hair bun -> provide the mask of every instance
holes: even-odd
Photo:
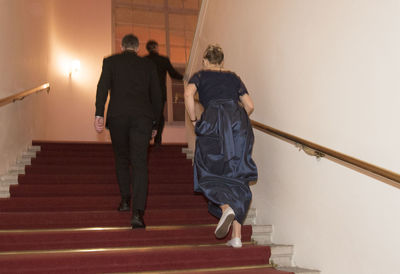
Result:
[[[220,45],[218,44],[209,44],[206,49],[204,53],[203,58],[207,59],[211,64],[221,64],[224,58],[224,54]]]
[[[222,49],[219,44],[211,44],[210,46],[209,44],[209,49],[213,51],[216,50],[216,51],[220,51],[221,53]]]

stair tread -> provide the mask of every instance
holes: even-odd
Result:
[[[10,185],[10,195],[14,197],[21,196],[29,197],[38,196],[69,196],[73,195],[80,196],[97,196],[101,195],[108,196],[113,196],[119,193],[118,185],[106,183],[104,184],[80,184],[76,183],[77,184],[32,184]],[[188,194],[193,193],[193,184],[187,184],[175,183],[161,184],[149,183],[148,191],[149,195],[158,194]]]
[[[38,250],[43,250],[97,248],[138,247],[149,246],[191,244],[195,245],[202,244],[218,244],[225,243],[226,239],[216,239],[214,235],[215,224],[206,226],[181,226],[173,227],[169,226],[144,229],[137,229],[133,230],[129,228],[103,230],[99,229],[75,230],[14,231],[0,231],[0,256],[4,252]],[[247,242],[251,241],[251,226],[243,226],[242,237],[243,242]]]
[[[58,211],[77,210],[81,211],[96,210],[115,210],[120,201],[120,196],[116,194],[112,196],[83,196],[79,197],[75,196],[52,197],[44,197],[40,196],[36,197],[24,197],[0,198],[0,212],[17,212],[26,211],[30,212],[35,211]],[[162,208],[166,209],[193,208],[204,208],[205,198],[200,195],[187,194],[174,195],[149,195],[147,201],[147,208],[150,209]]]
[[[76,211],[72,212],[68,211],[50,212],[0,212],[0,229],[33,228],[47,228],[80,227],[89,227],[96,226],[107,227],[122,226],[130,223],[130,212],[119,212],[115,210],[103,211],[99,210],[97,211]],[[152,209],[146,210],[144,218],[147,225],[175,225],[190,224],[213,223],[217,220],[203,209],[171,209],[167,210],[159,209]]]
[[[103,272],[160,270],[167,268],[184,269],[198,268],[202,266],[213,267],[219,267],[246,264],[266,264],[269,252],[270,252],[268,247],[249,245],[251,246],[244,245],[241,249],[235,249],[224,246],[190,246],[155,248],[141,248],[134,250],[125,249],[127,250],[80,252],[36,254],[17,255],[10,258],[9,256],[0,256],[0,262],[4,268],[22,271],[39,268],[43,271],[58,269],[60,272],[69,269],[73,264],[76,271],[87,271],[89,272],[99,270]],[[176,258],[180,258],[180,260],[173,260]],[[156,261],[150,259],[157,258]],[[223,252],[224,256],[219,255]],[[29,264],[25,263],[29,260]]]

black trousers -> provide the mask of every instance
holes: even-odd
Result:
[[[144,210],[147,196],[148,180],[148,172],[147,161],[149,141],[151,137],[152,125],[152,120],[148,118],[144,117],[139,118],[126,116],[120,116],[118,117],[112,117],[108,119],[108,125],[110,132],[115,158],[117,179],[119,186],[121,198],[126,199],[132,198],[132,209]]]
[[[162,134],[164,127],[165,123],[164,112],[165,101],[163,101],[162,106],[162,110],[158,124],[157,131],[157,133],[155,137],[154,138],[154,143],[157,144],[161,145],[162,141]]]

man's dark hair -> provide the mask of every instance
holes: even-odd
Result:
[[[138,39],[135,35],[131,34],[127,34],[129,35],[125,35],[122,40],[122,47],[126,48],[124,49],[130,48],[134,49],[138,48],[139,44],[139,40]]]
[[[149,40],[146,45],[146,48],[149,53],[155,51],[155,50],[158,46],[158,43],[154,40]]]

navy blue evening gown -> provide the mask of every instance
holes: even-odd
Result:
[[[239,96],[248,93],[241,79],[234,72],[224,71],[202,70],[192,76],[188,83],[196,84],[200,102],[204,108],[204,112],[195,127],[196,139],[196,147],[194,161],[194,191],[202,193],[209,201],[209,212],[218,218],[223,214],[219,206],[228,203],[235,213],[235,219],[243,225],[252,197],[248,182],[257,180],[257,168],[251,156],[254,139],[252,127],[246,111],[239,103]]]

